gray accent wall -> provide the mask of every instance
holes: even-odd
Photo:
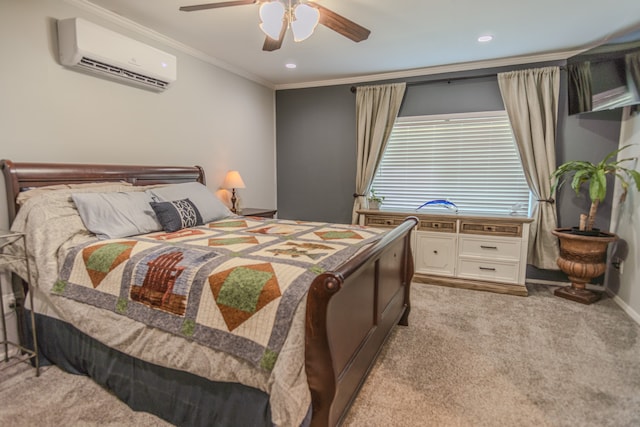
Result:
[[[589,113],[567,116],[564,109],[563,122],[558,131],[558,138],[560,142],[556,148],[557,159],[559,164],[570,160],[585,160],[599,163],[608,153],[618,148],[622,110],[620,108],[615,110]],[[580,213],[588,213],[590,203],[585,186],[579,196],[567,184],[557,193],[557,203],[559,226],[568,227],[578,225]],[[613,191],[612,180],[610,185],[606,200],[599,205],[595,226],[603,230],[608,230],[611,218]]]
[[[276,133],[279,218],[349,223],[351,219],[356,168],[355,94],[351,92],[349,85],[276,91]],[[400,115],[404,116],[500,110],[504,108],[495,73],[517,69],[532,68],[555,64],[530,64],[516,67],[407,79],[408,85]],[[598,162],[618,145],[621,114],[619,110],[568,116],[566,98],[566,74],[563,70],[561,79],[558,128],[556,150],[558,164],[577,159]],[[588,199],[583,195],[578,197],[567,187],[559,191],[557,204],[560,227],[577,225],[579,214],[588,210]],[[601,206],[596,225],[607,229],[611,214],[611,196]]]
[[[500,94],[496,76],[489,77],[469,78],[454,80],[439,79],[431,83],[427,82],[423,84],[413,84],[409,83],[399,115],[404,116],[414,116],[472,112],[477,111],[496,111],[505,109]]]
[[[278,218],[325,221],[340,223],[350,223],[355,183],[356,153],[355,142],[356,138],[354,94],[350,93],[348,85],[283,91],[276,92],[276,130],[277,150]]]

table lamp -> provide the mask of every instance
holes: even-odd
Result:
[[[228,189],[232,189],[232,199],[231,197],[232,206],[231,211],[236,214],[236,200],[237,202],[236,193],[236,188],[246,188],[245,184],[243,180],[238,171],[232,170],[227,172],[226,176],[222,185],[222,188]]]

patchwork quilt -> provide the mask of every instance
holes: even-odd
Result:
[[[52,290],[53,295],[78,301],[108,310],[241,358],[262,370],[271,371],[287,336],[295,310],[317,275],[335,268],[381,236],[386,230],[357,226],[244,217],[235,217],[171,233],[159,232],[127,238],[85,243],[68,252],[58,280]]]

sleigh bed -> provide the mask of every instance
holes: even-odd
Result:
[[[40,259],[59,231],[55,224],[83,224],[69,195],[78,192],[116,192],[139,191],[192,182],[206,183],[201,167],[170,167],[32,163],[1,161],[6,186],[9,217],[14,229],[27,233],[39,350],[43,357],[69,371],[89,375],[134,409],[151,412],[176,425],[291,425],[331,426],[340,425],[395,324],[407,325],[410,306],[410,282],[414,272],[409,239],[418,220],[410,218],[392,231],[374,230],[365,227],[233,216],[170,233],[161,231],[111,240],[100,240],[84,228],[59,247],[49,248],[50,259]],[[223,272],[225,280],[237,272],[226,265],[250,265],[257,260],[274,268],[297,268],[298,276],[288,271],[280,277],[292,277],[290,286],[278,294],[278,301],[289,299],[289,305],[279,302],[272,317],[263,317],[286,332],[273,332],[260,346],[244,336],[233,336],[207,326],[217,320],[203,309],[209,286],[220,302],[222,291],[203,266]],[[107,244],[130,248],[120,273],[130,284],[126,291],[116,289],[96,296],[90,286],[81,286],[80,277],[87,276],[89,255],[102,251]],[[165,243],[204,262],[193,271],[204,271],[208,281],[205,290],[194,285],[181,301],[167,289],[155,294],[144,287],[141,278],[173,274],[170,287],[179,286],[176,276],[188,276],[190,265],[172,255]],[[261,332],[259,315],[238,321],[237,331],[254,321],[246,334]],[[114,272],[94,271],[88,274],[95,283]],[[355,240],[353,248],[333,240],[316,236]],[[201,294],[198,309],[184,303]],[[270,306],[263,293],[256,299],[258,306]],[[153,299],[162,309],[142,303]],[[35,195],[26,201],[17,202],[32,191]],[[142,248],[135,257],[130,247]],[[244,245],[251,239],[257,249]],[[152,251],[164,254],[151,259]],[[220,241],[221,249],[210,248]],[[238,318],[238,309],[229,318]]]

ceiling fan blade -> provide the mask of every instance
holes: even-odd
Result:
[[[288,27],[289,20],[286,14],[283,20],[283,24],[279,36],[278,40],[275,40],[267,36],[264,43],[263,47],[263,51],[274,51],[280,49],[282,45],[286,31]]]
[[[307,4],[319,10],[320,14],[319,23],[356,42],[359,42],[365,40],[369,37],[370,31],[356,23],[314,2],[310,2],[305,4]]]
[[[258,2],[258,0],[238,0],[234,1],[230,1],[204,4],[188,6],[182,6],[178,10],[187,12],[218,8],[234,6],[245,5],[250,4],[254,4]]]

